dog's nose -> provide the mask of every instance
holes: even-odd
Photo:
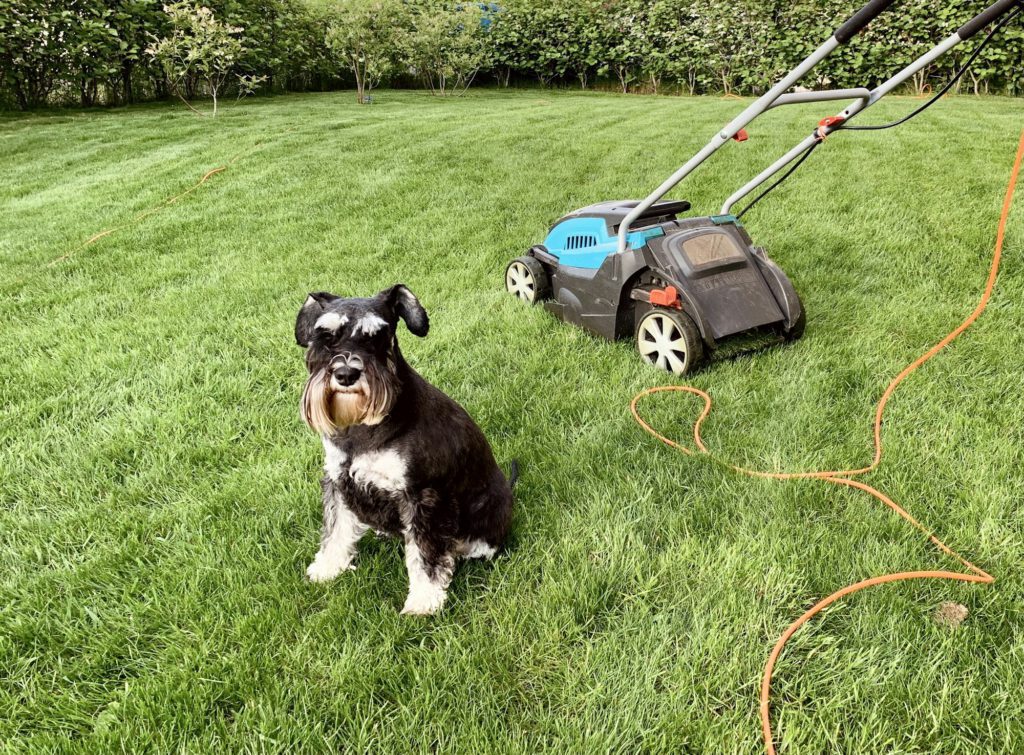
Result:
[[[350,386],[357,382],[361,374],[360,370],[349,365],[342,365],[334,369],[333,374],[334,379],[342,386]]]

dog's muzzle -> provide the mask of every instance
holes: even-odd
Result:
[[[354,391],[363,374],[363,364],[360,357],[344,354],[332,361],[329,369],[331,376],[332,388],[338,392],[347,392]]]

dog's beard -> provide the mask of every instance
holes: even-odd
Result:
[[[365,372],[356,384],[348,388],[341,388],[334,384],[328,371],[318,370],[310,375],[305,387],[300,408],[302,419],[311,428],[322,435],[330,435],[340,429],[359,424],[376,425],[382,422],[387,415],[393,403],[394,393],[388,380],[380,378],[370,371]]]

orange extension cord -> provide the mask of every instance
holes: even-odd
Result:
[[[207,171],[195,184],[180,193],[160,202],[160,203],[137,214],[123,224],[109,228],[97,233],[81,244],[49,262],[47,267],[51,267],[60,263],[99,240],[117,231],[131,226],[175,202],[200,188],[210,177],[226,170],[228,166],[224,165]]]
[[[224,164],[209,170],[204,173],[200,179],[186,189],[137,214],[121,224],[98,232],[79,245],[53,259],[46,266],[52,267],[68,259],[106,236],[137,224],[146,218],[160,211],[201,188],[211,177],[229,169],[239,160],[260,148],[266,140],[258,140],[250,147],[237,153]],[[288,129],[283,133],[290,133],[296,129]]]
[[[881,429],[885,407],[898,385],[913,372],[943,349],[975,322],[986,307],[997,279],[1007,221],[1024,154],[1024,131],[1022,131],[1001,212],[991,264],[984,291],[976,308],[961,324],[904,369],[888,385],[877,405],[874,422],[874,456],[870,465],[857,469],[840,471],[772,472],[748,469],[720,459],[711,454],[701,438],[700,426],[710,413],[712,400],[709,394],[693,386],[664,386],[647,389],[635,396],[630,405],[632,415],[644,430],[665,444],[687,455],[694,455],[695,451],[659,433],[640,416],[637,406],[641,399],[652,394],[666,392],[683,392],[700,396],[704,402],[704,409],[693,425],[693,438],[699,452],[709,456],[717,462],[743,475],[782,480],[812,478],[861,490],[875,497],[920,531],[945,554],[959,562],[969,573],[942,571],[913,571],[888,574],[863,580],[840,589],[815,604],[788,627],[778,640],[770,654],[764,669],[760,693],[760,713],[765,749],[770,755],[774,755],[775,749],[770,717],[770,685],[775,664],[788,641],[800,627],[825,608],[845,596],[879,584],[918,579],[945,579],[976,583],[992,584],[995,578],[970,562],[939,540],[932,532],[886,495],[875,488],[850,478],[876,470],[882,459]]]

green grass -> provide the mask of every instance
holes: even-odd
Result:
[[[499,280],[506,261],[542,238],[548,223],[577,205],[646,193],[741,107],[732,100],[606,96],[535,91],[441,100],[418,93],[380,92],[373,107],[356,107],[350,93],[253,100],[202,120],[175,106],[2,117],[0,135],[0,750],[21,751],[758,752],[757,689],[766,655],[784,627],[815,600],[852,581],[897,570],[955,568],[917,533],[867,496],[818,483],[754,481],[659,446],[633,425],[626,405],[635,392],[673,379],[641,364],[629,343],[606,344],[506,297]],[[999,580],[990,588],[929,581],[876,588],[836,605],[793,640],[776,671],[774,717],[783,752],[1024,752],[1024,522],[1020,450],[1024,436],[1024,198],[1019,197],[1008,230],[1005,263],[991,306],[976,326],[899,390],[886,417],[884,466],[868,478]],[[869,460],[872,408],[889,378],[972,309],[983,285],[1024,101],[963,98],[944,101],[902,130],[833,136],[788,183],[747,217],[748,228],[793,278],[810,313],[806,337],[795,345],[714,364],[692,380],[716,398],[704,437],[723,456],[766,469],[843,468]],[[305,369],[292,337],[293,317],[309,289],[359,295],[407,282],[432,314],[428,338],[404,337],[405,355],[426,377],[466,405],[503,459],[522,460],[511,550],[493,563],[460,566],[446,611],[430,621],[400,617],[407,577],[397,543],[366,539],[356,571],[325,587],[302,579],[318,539],[320,446],[296,416]],[[680,191],[703,214],[811,128],[827,108],[776,111],[751,128],[751,141],[725,148]],[[181,201],[48,267],[49,261],[179,191],[242,151],[235,164]],[[659,425],[684,438],[697,405],[679,397],[650,399],[648,413]],[[964,603],[971,614],[955,632],[935,624],[931,613],[945,599]],[[872,112],[874,121],[900,116],[917,102],[893,97]]]

